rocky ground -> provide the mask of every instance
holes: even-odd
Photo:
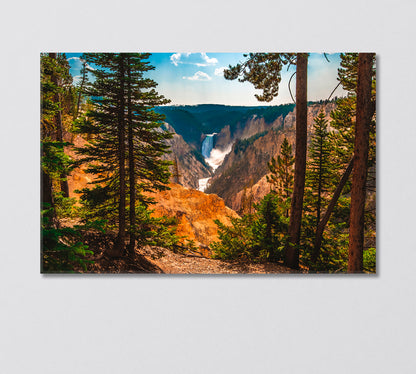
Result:
[[[156,247],[148,247],[138,251],[151,263],[159,268],[161,273],[176,274],[246,274],[288,273],[293,273],[294,271],[280,264],[274,263],[247,263],[227,262],[210,258],[200,257],[196,255],[175,253],[167,249]]]
[[[268,274],[291,273],[301,273],[306,271],[295,271],[277,263],[246,263],[228,262],[199,256],[192,254],[187,254],[175,253],[167,249],[159,247],[148,247],[139,250],[134,258],[128,257],[124,257],[117,259],[111,259],[105,256],[96,257],[93,264],[88,267],[88,273],[146,273],[169,274]]]
[[[91,234],[85,238],[90,250],[95,253],[86,259],[91,260],[95,263],[88,265],[87,273],[136,273],[179,274],[267,274],[290,273],[300,273],[307,272],[306,268],[296,272],[280,264],[267,262],[263,263],[235,262],[231,262],[214,259],[204,256],[197,252],[189,251],[184,253],[160,247],[152,246],[137,248],[134,256],[126,256],[116,259],[107,257],[105,251],[112,243],[109,237],[101,234]],[[74,269],[77,272],[84,272],[81,267]]]

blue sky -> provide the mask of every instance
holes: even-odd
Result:
[[[288,82],[295,69],[292,65],[288,72],[285,67],[282,72],[282,79],[279,89],[279,95],[269,103],[260,102],[254,97],[254,93],[261,93],[261,90],[255,90],[252,84],[247,82],[227,81],[223,76],[222,72],[225,67],[244,61],[243,53],[174,53],[153,53],[150,57],[150,62],[156,69],[147,73],[148,77],[154,79],[158,84],[157,91],[171,100],[171,105],[191,104],[191,105],[204,103],[234,105],[277,105],[292,102],[288,87]],[[340,61],[339,54],[328,54],[329,63],[325,58],[323,54],[311,53],[309,58],[308,69],[308,100],[315,100],[326,99],[338,83],[337,78],[337,71]],[[81,63],[79,59],[80,53],[66,53],[71,67],[70,73],[74,76],[76,81],[80,74]],[[333,95],[341,96],[345,94],[340,86]],[[293,95],[295,94],[295,79],[292,79],[291,88]]]

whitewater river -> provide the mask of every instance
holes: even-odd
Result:
[[[213,148],[214,142],[215,133],[212,134],[207,134],[202,144],[201,152],[204,157],[206,162],[212,167],[214,171],[221,165],[224,160],[225,156],[230,152],[232,148],[232,144],[230,144],[223,150]],[[199,190],[204,192],[207,187],[210,178],[203,178],[199,180]]]

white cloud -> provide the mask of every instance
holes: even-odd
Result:
[[[80,58],[78,57],[71,57],[67,59],[68,61],[73,60],[80,60]]]
[[[218,60],[215,58],[209,58],[206,53],[201,53],[202,60],[203,59],[206,63],[208,65],[214,65],[218,63]]]
[[[208,57],[206,53],[191,53],[175,53],[170,56],[171,61],[176,67],[179,64],[184,64],[195,65],[199,67],[209,66],[210,65],[214,65],[218,63],[218,59]]]
[[[226,67],[219,67],[221,68],[216,68],[214,74],[217,76],[223,76],[224,72],[224,69],[225,71]]]
[[[212,79],[209,75],[201,71],[197,71],[194,75],[190,77],[185,77],[184,75],[183,79],[186,79],[195,81],[199,80],[200,81],[208,81]]]
[[[176,54],[172,54],[170,57],[171,62],[176,66],[178,66],[178,63],[183,63],[180,61],[181,55],[181,53],[174,53]]]

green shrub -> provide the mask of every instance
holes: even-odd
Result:
[[[288,219],[282,213],[281,201],[277,194],[271,192],[263,198],[261,202],[255,206],[256,212],[253,214],[248,214],[240,218],[231,218],[231,226],[227,226],[216,220],[215,222],[218,227],[219,242],[215,242],[210,245],[214,253],[213,257],[228,260],[232,260],[243,259],[251,261],[279,261],[283,260],[283,252],[285,243],[288,224]]]
[[[176,234],[177,222],[176,218],[172,218],[164,216],[162,217],[153,217],[152,215],[153,211],[148,209],[144,205],[140,205],[136,206],[136,225],[134,229],[138,245],[141,246],[148,245],[161,246],[167,248],[173,248],[178,242],[179,238]]]
[[[42,273],[48,273],[75,272],[79,266],[85,272],[87,269],[87,265],[94,262],[85,258],[93,253],[82,241],[82,235],[85,230],[99,227],[99,225],[95,222],[87,226],[61,227],[56,227],[51,221],[52,213],[50,207],[41,212],[42,216]]]
[[[363,263],[364,271],[372,273],[376,273],[376,248],[370,248],[366,250],[364,250],[363,257]]]

